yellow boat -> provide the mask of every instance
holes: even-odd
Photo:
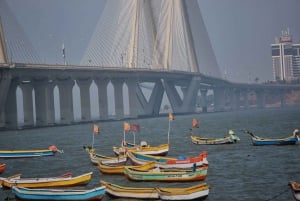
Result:
[[[134,168],[139,166],[141,165],[119,165],[109,164],[105,164],[101,162],[99,162],[98,165],[99,171],[105,174],[123,174],[124,172],[125,167],[134,167]]]
[[[168,154],[169,148],[169,144],[163,144],[156,146],[151,146],[146,143],[147,142],[142,141],[140,145],[128,143],[129,142],[122,143],[122,146],[120,147],[113,147],[113,150],[116,155],[123,155],[127,153],[128,152],[133,152],[131,151],[142,153],[142,154],[153,155],[165,156]]]
[[[0,183],[3,187],[10,188],[13,186],[29,188],[36,188],[57,187],[62,187],[73,186],[86,185],[88,184],[92,177],[93,172],[90,172],[74,177],[69,173],[61,176],[53,177],[32,178],[21,178],[21,174],[14,175],[6,178],[0,177]]]

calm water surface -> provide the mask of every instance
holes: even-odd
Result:
[[[294,200],[287,184],[289,180],[300,181],[299,145],[287,146],[266,146],[258,147],[252,145],[250,137],[238,130],[247,129],[260,136],[267,137],[283,137],[292,133],[293,129],[300,128],[300,108],[287,109],[272,109],[217,113],[176,116],[171,125],[170,148],[169,156],[176,157],[180,155],[194,156],[204,150],[208,152],[209,169],[206,181],[211,187],[207,201],[214,201],[218,200],[229,201],[239,200],[252,201],[278,200],[283,201]],[[92,139],[92,124],[83,124],[62,127],[44,128],[13,131],[0,131],[0,149],[39,149],[46,148],[51,145],[55,145],[60,149],[64,150],[63,154],[58,153],[54,156],[25,159],[0,159],[0,163],[7,163],[7,168],[0,176],[5,177],[18,173],[22,173],[23,177],[44,177],[61,175],[66,172],[71,172],[75,175],[93,171],[93,178],[88,187],[98,186],[101,179],[122,185],[133,186],[188,186],[196,183],[187,183],[139,182],[128,181],[123,175],[102,175],[96,166],[91,165],[88,155],[83,149],[83,145],[91,145]],[[128,121],[140,124],[140,131],[136,136],[136,141],[146,140],[150,145],[156,145],[167,142],[168,117],[159,117],[161,118],[143,119]],[[99,122],[101,134],[95,136],[95,147],[98,153],[113,156],[112,146],[119,145],[123,136],[123,121],[114,122]],[[221,137],[225,135],[227,129],[233,129],[241,139],[237,144],[227,145],[193,145],[189,136],[192,118],[198,118],[200,128],[194,131],[198,136],[213,137]],[[7,196],[12,197],[9,191],[0,190],[0,200],[4,200]],[[126,136],[128,141],[133,141],[133,135],[129,132]],[[106,195],[103,200],[110,200]]]

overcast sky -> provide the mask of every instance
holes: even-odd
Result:
[[[224,77],[232,81],[239,82],[253,82],[256,77],[263,81],[272,80],[272,62],[270,45],[274,42],[274,38],[281,35],[281,31],[289,28],[295,43],[300,43],[300,14],[299,10],[300,6],[300,0],[198,0],[202,14],[211,42],[218,63]],[[63,42],[66,47],[68,63],[73,64],[79,64],[105,4],[106,0],[10,0],[6,0],[7,4],[11,10],[22,30],[44,63],[63,63],[61,52],[61,46]],[[0,3],[0,14],[3,13],[3,3]]]

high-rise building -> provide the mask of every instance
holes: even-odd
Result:
[[[285,80],[285,81],[289,81],[300,78],[300,44],[293,44],[292,37],[288,30],[285,31],[282,31],[282,35],[279,37],[275,38],[275,43],[271,44],[272,52],[273,71],[273,75],[274,81]]]

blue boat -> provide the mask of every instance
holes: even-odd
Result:
[[[44,149],[26,150],[0,150],[0,158],[21,158],[34,157],[47,156],[51,156],[55,154],[58,150],[56,146],[53,145],[48,148],[49,149]]]
[[[244,132],[252,136],[252,141],[253,145],[257,146],[264,145],[292,145],[296,144],[299,140],[299,131],[300,130],[296,129],[292,132],[294,133],[290,136],[285,137],[281,138],[264,138],[257,136],[251,132],[246,130],[244,130]]]
[[[40,189],[36,189],[17,187],[13,186],[15,187],[12,187],[12,192],[18,200],[42,200],[52,201],[58,200],[65,201],[63,200],[82,201],[97,201],[101,200],[104,196],[106,187],[105,186],[101,186],[96,188],[86,190],[64,189],[44,189],[46,188]]]

